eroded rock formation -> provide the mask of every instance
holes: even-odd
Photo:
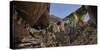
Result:
[[[11,41],[12,39],[11,46],[12,44],[11,48],[21,48],[19,47],[18,46],[23,38],[28,37],[30,36],[30,32],[27,30],[26,25],[27,23],[29,27],[32,27],[36,24],[40,24],[47,27],[44,28],[48,27],[50,19],[48,18],[50,17],[49,14],[49,10],[50,4],[46,3],[41,3],[37,2],[39,3],[35,2],[36,3],[32,2],[18,1],[14,1],[12,2],[11,3],[11,18],[12,22],[11,20],[12,24],[11,23],[12,27],[12,32],[11,37],[12,35]],[[35,27],[37,27],[36,25]]]

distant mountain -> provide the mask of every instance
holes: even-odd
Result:
[[[51,16],[51,20],[52,22],[63,21],[62,18],[52,15],[49,16]]]

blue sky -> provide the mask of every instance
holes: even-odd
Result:
[[[52,3],[50,6],[50,14],[53,15],[57,16],[58,17],[63,18],[67,16],[71,13],[75,11],[76,10],[82,6],[80,5],[76,5],[68,4],[64,4]]]
[[[87,13],[84,18],[84,21],[87,22],[90,18],[88,13]]]

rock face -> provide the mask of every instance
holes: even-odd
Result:
[[[12,39],[11,37],[12,41],[11,44],[12,44],[11,48],[18,48],[18,46],[23,38],[26,37],[30,36],[29,35],[29,32],[26,27],[27,27],[26,24],[28,24],[28,26],[33,27],[35,23],[36,24],[40,24],[45,25],[47,26],[49,23],[49,19],[50,21],[49,16],[50,18],[49,14],[49,10],[50,4],[46,3],[41,3],[37,2],[39,3],[34,2],[36,3],[32,2],[18,1],[13,1],[10,3],[11,5],[10,4],[11,8],[11,15],[12,13],[11,18],[12,22],[11,20],[12,25],[11,23],[12,31],[12,35],[11,33]]]
[[[14,7],[18,13],[17,12],[18,16],[19,16],[23,18],[24,21],[25,19],[25,22],[29,24],[31,26],[32,26],[37,23],[48,24],[49,22],[49,9],[50,5],[49,7],[50,4],[46,3],[38,3],[34,2],[36,3],[32,2],[26,2],[22,1],[24,2],[16,1],[14,3],[14,0],[11,4],[13,5],[13,9]],[[40,19],[42,20],[39,20]],[[45,20],[46,20],[46,21],[45,22]]]
[[[92,26],[97,27],[96,24],[97,26],[97,7],[95,6],[88,6],[87,9],[90,15],[90,20],[88,21]]]

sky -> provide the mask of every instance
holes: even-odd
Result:
[[[83,20],[86,22],[90,19],[89,14],[87,13],[84,18]]]
[[[61,4],[55,3],[51,3],[50,8],[50,15],[54,15],[61,18],[65,18],[67,16],[71,13],[75,11],[79,8],[81,7],[81,5],[77,5],[67,4]]]

